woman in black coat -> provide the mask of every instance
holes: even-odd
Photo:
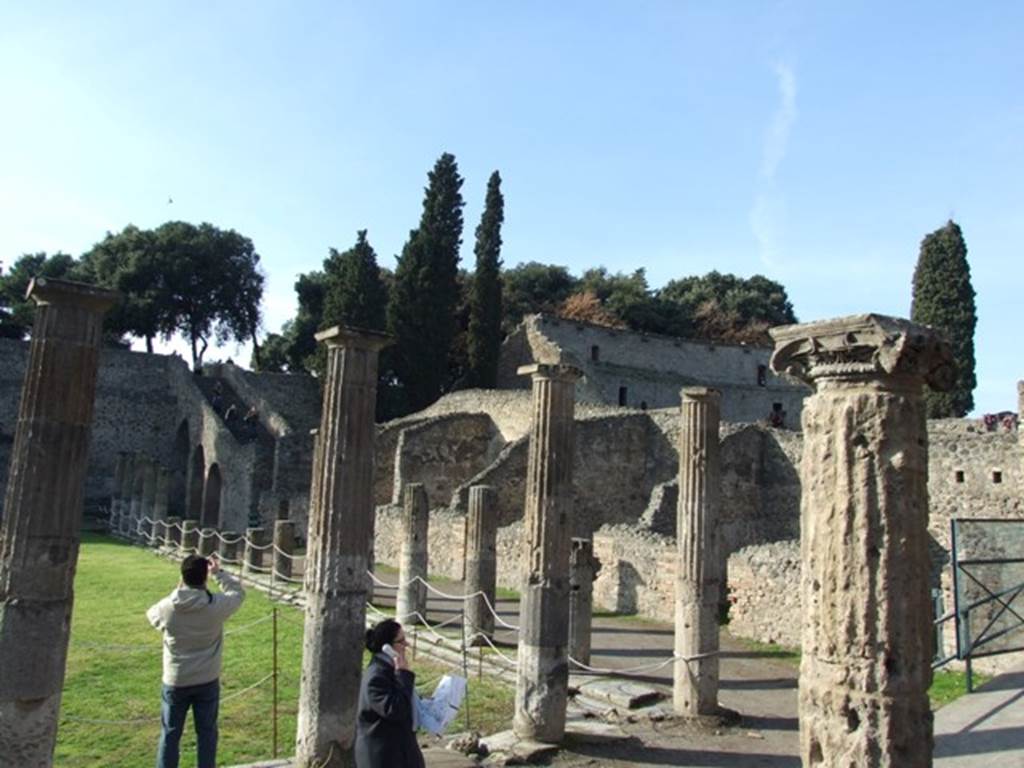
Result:
[[[366,632],[366,647],[373,654],[363,675],[360,688],[356,730],[355,759],[357,768],[425,768],[425,763],[413,730],[414,685],[415,677],[406,660],[406,643],[403,629],[398,622],[387,618]]]

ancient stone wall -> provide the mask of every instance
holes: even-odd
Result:
[[[722,418],[726,421],[752,422],[766,419],[776,403],[785,412],[787,424],[798,425],[802,401],[809,391],[803,385],[786,377],[775,376],[768,368],[770,348],[745,345],[715,344],[633,332],[564,320],[552,316],[536,315],[525,319],[523,324],[503,345],[499,368],[498,386],[504,389],[526,386],[513,375],[517,366],[536,362],[569,364],[580,368],[584,375],[577,384],[577,400],[648,409],[678,406],[680,387],[696,385],[713,387],[722,393]]]
[[[490,417],[481,413],[455,413],[426,419],[401,431],[396,444],[394,456],[394,478],[391,501],[396,504],[400,503],[403,486],[412,483],[423,483],[430,506],[446,506],[457,486],[479,473],[495,459],[503,447],[504,441]]]
[[[800,602],[800,577],[801,559],[799,541],[792,539],[745,547],[735,552],[728,558],[728,574],[729,630],[732,634],[767,643],[774,643],[797,648],[801,644]]]

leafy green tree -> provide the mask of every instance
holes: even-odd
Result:
[[[172,220],[151,231],[130,226],[117,235],[109,235],[83,257],[83,271],[93,277],[97,283],[118,289],[125,297],[123,305],[114,312],[112,320],[117,330],[146,339],[149,350],[156,335],[167,338],[179,332],[190,342],[194,367],[199,368],[210,340],[215,337],[219,342],[252,340],[255,359],[259,356],[258,333],[261,321],[261,306],[264,278],[251,240],[232,230],[222,230],[208,223],[198,225]]]
[[[456,312],[459,302],[458,265],[463,223],[461,187],[463,182],[453,155],[445,153],[438,160],[430,173],[419,227],[412,232],[397,261],[394,284],[388,307],[388,328],[397,340],[388,360],[394,385],[401,389],[407,409],[419,410],[435,401],[452,384],[448,361],[456,331]]]
[[[963,417],[974,408],[973,391],[976,385],[974,343],[976,323],[975,292],[971,283],[966,244],[960,227],[950,219],[945,226],[929,234],[923,239],[913,277],[913,291],[911,317],[914,321],[932,326],[946,333],[950,341],[957,366],[957,374],[953,388],[947,392],[927,391],[925,395],[928,414],[930,418]]]
[[[515,329],[526,315],[541,312],[555,312],[562,303],[572,294],[576,292],[578,282],[565,267],[534,262],[526,262],[502,273],[504,310],[503,329],[506,334]]]
[[[44,251],[31,254],[24,254],[15,261],[6,274],[0,273],[0,337],[22,339],[27,337],[31,329],[35,312],[35,304],[25,296],[29,284],[33,277],[39,276],[52,278],[81,279],[76,273],[77,261],[71,256],[61,251],[48,256]]]
[[[470,293],[470,312],[467,337],[468,367],[468,381],[471,386],[492,388],[496,385],[499,354],[502,336],[501,329],[502,318],[501,247],[501,230],[504,219],[504,200],[500,189],[501,179],[498,171],[493,171],[488,183],[484,211],[476,231],[476,268]]]

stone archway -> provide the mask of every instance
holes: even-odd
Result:
[[[175,435],[172,458],[168,505],[168,515],[186,518],[187,494],[187,478],[189,466],[190,441],[189,432],[189,425],[187,419],[183,419],[178,428]]]
[[[188,484],[188,499],[186,519],[198,520],[202,513],[204,481],[206,472],[205,467],[205,453],[201,443],[193,448]]]
[[[222,481],[218,463],[214,463],[209,467],[204,487],[201,526],[205,528],[209,527],[218,528],[220,523],[220,508]]]

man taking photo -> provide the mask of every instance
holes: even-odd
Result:
[[[245,594],[238,580],[221,569],[216,555],[208,558],[190,555],[181,562],[181,580],[177,588],[147,611],[147,617],[154,628],[163,632],[163,660],[161,721],[162,726],[157,759],[157,768],[177,768],[179,763],[179,746],[188,710],[192,708],[197,740],[198,768],[216,768],[217,724],[220,693],[219,678],[221,670],[224,622],[240,607]],[[213,575],[221,591],[215,594],[207,589],[207,575]]]

